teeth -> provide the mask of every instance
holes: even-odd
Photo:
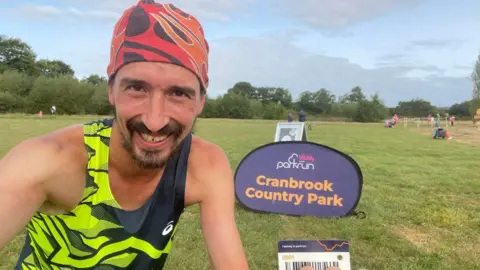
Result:
[[[158,142],[162,141],[168,137],[167,135],[157,136],[152,136],[147,134],[141,133],[143,134],[140,134],[142,138],[146,141],[153,142]]]

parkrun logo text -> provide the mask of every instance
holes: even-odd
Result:
[[[303,154],[298,155],[297,153],[293,153],[288,159],[288,160],[283,162],[281,161],[277,162],[276,170],[277,169],[282,169],[280,168],[289,169],[295,169],[310,170],[314,170],[315,166],[312,162],[315,160],[313,156],[309,155]]]

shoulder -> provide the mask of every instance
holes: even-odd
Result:
[[[193,203],[202,202],[206,198],[215,197],[215,193],[222,192],[227,194],[229,190],[233,188],[233,179],[232,170],[227,156],[224,150],[220,146],[195,136],[192,139],[191,151],[190,152],[188,164],[188,176],[187,193],[189,198],[187,204],[189,205]]]
[[[87,154],[83,142],[83,129],[80,124],[64,128],[45,134],[22,141],[16,145],[3,157],[1,162],[3,166],[12,167],[12,173],[20,173],[21,168],[28,166],[28,176],[22,173],[25,178],[31,178],[31,181],[38,182],[49,181],[48,179],[54,178],[63,174],[68,171],[78,169],[85,165],[87,161]]]
[[[66,194],[77,191],[81,185],[80,176],[81,170],[85,165],[87,161],[87,157],[85,149],[81,144],[83,129],[79,126],[72,126],[23,141],[11,149],[2,159],[0,163],[0,167],[2,170],[2,182],[6,185],[10,185],[9,189],[26,190],[33,190],[35,186],[35,192],[45,194],[47,200],[53,202],[57,201],[58,194]],[[67,200],[60,198],[62,202]]]
[[[189,165],[195,172],[199,172],[203,174],[215,171],[219,169],[231,169],[229,161],[227,156],[225,152],[221,147],[216,144],[200,138],[196,136],[193,136],[192,139],[191,149],[189,159]]]
[[[86,157],[86,153],[85,149],[83,136],[84,132],[83,125],[74,125],[70,126],[54,131],[50,133],[33,139],[35,141],[47,148],[51,149],[58,157],[57,159],[62,158],[67,158],[67,160],[82,160],[82,157]]]
[[[11,149],[8,155],[11,154],[21,153],[27,157],[32,156],[37,158],[40,162],[44,161],[41,157],[52,157],[57,156],[64,157],[65,155],[73,157],[81,153],[80,149],[84,146],[82,144],[83,138],[83,129],[81,125],[76,125],[64,128],[45,134],[35,137],[27,139],[19,143]]]

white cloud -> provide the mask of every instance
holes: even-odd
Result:
[[[446,48],[457,47],[463,44],[461,40],[453,39],[422,39],[424,40],[419,40],[411,41],[407,47],[406,49],[421,48],[431,49],[442,48]]]
[[[118,19],[121,15],[121,13],[108,10],[93,10],[81,11],[75,8],[70,8],[66,10],[67,16],[69,15],[73,15],[78,17],[83,18],[87,17],[97,19],[115,20]]]
[[[399,7],[411,5],[418,2],[420,0],[305,0],[301,1],[279,0],[277,4],[281,12],[294,15],[300,20],[315,28],[336,29],[340,29],[353,24],[379,15]]]
[[[56,7],[52,6],[43,6],[32,4],[24,4],[26,5],[22,5],[17,9],[11,9],[10,12],[14,13],[18,13],[18,12],[22,15],[26,17],[36,19],[40,19],[42,20],[61,15],[62,11]]]
[[[65,18],[72,19],[72,16],[79,18],[86,18],[104,20],[114,20],[118,19],[121,15],[121,13],[108,10],[95,9],[89,10],[81,10],[72,7],[64,9],[60,9],[59,7],[43,5],[29,4],[25,4],[19,6],[15,8],[9,8],[6,14],[10,16],[15,15],[19,15],[29,19],[38,20],[51,20],[57,18]]]
[[[232,12],[238,13],[244,10],[243,9],[257,0],[245,0],[241,1],[235,0],[173,0],[169,2],[198,18],[200,20],[207,20],[226,21],[230,20],[229,14]],[[92,17],[104,19],[105,18],[112,18],[117,19],[124,10],[131,6],[136,4],[139,0],[105,0],[101,1],[95,0],[88,0],[80,1],[70,0],[68,1],[62,1],[62,4],[66,4],[76,8],[77,12],[82,8],[82,14],[87,14]],[[156,1],[160,3],[162,1]]]

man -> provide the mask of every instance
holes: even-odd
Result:
[[[299,122],[305,122],[306,120],[306,115],[304,110],[302,108],[299,113]]]
[[[28,232],[25,245],[18,260],[17,269],[162,269],[170,250],[179,219],[184,207],[199,203],[202,230],[212,266],[216,269],[249,269],[246,260],[234,217],[234,192],[232,171],[225,153],[218,146],[194,136],[190,132],[197,117],[203,109],[208,82],[208,47],[201,25],[195,18],[171,5],[155,3],[151,0],[144,0],[126,10],[115,26],[112,41],[110,62],[107,69],[109,78],[108,100],[115,108],[115,118],[96,121],[82,125],[69,127],[38,137],[27,140],[14,147],[0,162],[0,218],[2,225],[0,232],[0,250],[27,224]]]

